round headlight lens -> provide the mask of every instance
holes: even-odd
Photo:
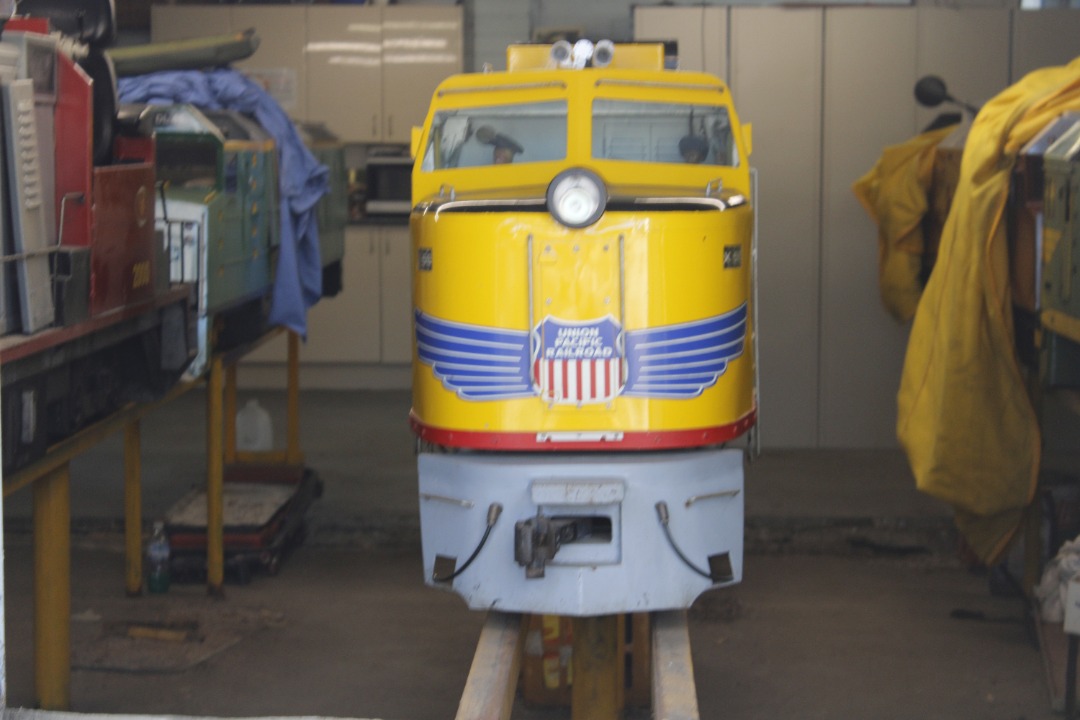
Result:
[[[595,223],[603,213],[607,199],[607,193],[602,180],[593,172],[583,169],[569,169],[556,176],[549,186],[547,194],[548,207],[554,218],[563,225],[572,228],[583,228]]]

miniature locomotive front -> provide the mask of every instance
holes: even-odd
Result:
[[[756,410],[751,291],[753,230],[748,143],[724,84],[710,75],[664,71],[661,46],[593,46],[511,47],[507,72],[454,76],[438,87],[418,146],[413,178],[414,354],[412,426],[420,439],[420,502],[426,579],[461,594],[471,607],[580,616],[688,607],[701,591],[741,579],[743,521],[743,450],[724,447],[753,427]]]

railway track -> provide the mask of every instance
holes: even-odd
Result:
[[[484,624],[455,720],[510,720],[522,665],[526,621],[527,615],[490,612]],[[650,640],[652,717],[658,720],[699,720],[686,611],[669,611],[652,613]],[[587,716],[591,720],[607,720],[619,717],[619,703],[613,698],[600,698],[598,702],[584,701],[580,709],[576,701],[572,706],[573,720],[581,720]],[[583,658],[575,662],[575,683],[588,687],[591,693],[610,687],[613,697],[617,690],[598,676],[604,674],[603,662],[581,662]]]

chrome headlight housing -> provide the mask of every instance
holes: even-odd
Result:
[[[605,210],[607,199],[607,192],[603,182],[597,174],[584,168],[572,168],[560,172],[551,182],[547,191],[547,206],[553,217],[561,224],[569,228],[584,228],[597,222]]]

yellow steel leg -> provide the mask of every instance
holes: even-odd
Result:
[[[299,411],[299,334],[289,331],[288,337],[287,420],[287,435],[286,464],[293,465],[300,465],[303,461],[300,450]]]
[[[139,420],[135,419],[129,422],[125,427],[124,463],[125,491],[125,548],[126,552],[125,573],[125,587],[128,597],[141,595],[143,587],[142,544],[141,459],[141,429]]]
[[[39,706],[46,710],[68,710],[70,702],[70,487],[69,466],[65,464],[41,477],[33,486],[34,548],[34,591],[35,603],[34,626],[34,657],[35,687]]]
[[[573,618],[573,683],[571,687],[571,716],[573,720],[616,720],[621,714],[623,706],[623,658],[618,655],[619,616],[610,615],[597,617]]]
[[[223,363],[220,357],[215,357],[211,362],[207,393],[207,525],[206,529],[207,575],[207,594],[219,596],[223,595],[224,567],[223,528],[224,524],[223,507],[224,456],[223,451]]]
[[[224,461],[227,465],[235,463],[237,459],[237,431],[236,426],[237,404],[237,368],[235,363],[227,366],[225,371],[224,408]]]

